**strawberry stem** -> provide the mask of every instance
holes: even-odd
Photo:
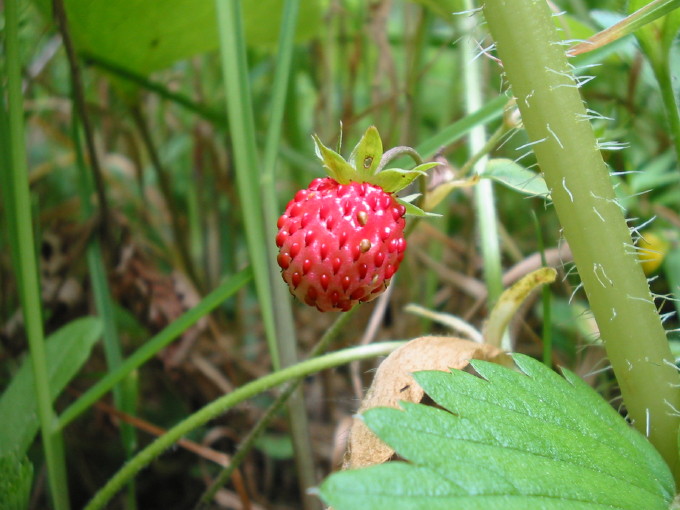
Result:
[[[418,165],[424,164],[422,158],[416,150],[407,146],[399,146],[387,150],[383,155],[376,171],[379,172],[385,168],[388,163],[400,157],[408,156]]]

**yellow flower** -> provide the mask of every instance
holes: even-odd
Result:
[[[670,247],[668,241],[659,235],[652,232],[646,232],[639,241],[637,250],[638,258],[646,275],[652,274],[658,270],[664,259]]]

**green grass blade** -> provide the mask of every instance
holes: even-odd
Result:
[[[123,357],[119,334],[114,315],[114,307],[105,267],[102,248],[99,237],[95,236],[90,241],[86,250],[86,258],[97,312],[101,318],[103,327],[103,342],[108,372],[116,370],[121,366]],[[78,105],[82,102],[73,99],[73,137],[79,176],[79,189],[82,221],[91,220],[94,212],[90,198],[95,192],[94,186],[83,155],[78,120],[84,113],[79,111]],[[116,407],[127,414],[134,415],[137,398],[136,388],[131,377],[113,388],[114,403]],[[123,446],[126,454],[129,458],[137,447],[136,431],[129,423],[120,422],[120,429]],[[134,486],[129,486],[128,510],[136,508]],[[83,87],[72,85],[74,97]],[[72,77],[79,76],[79,73],[72,73]]]
[[[147,361],[199,320],[244,286],[252,277],[250,268],[246,268],[228,279],[212,292],[205,297],[198,305],[185,313],[152,338],[125,360],[118,369],[108,374],[81,396],[60,415],[58,421],[58,427],[62,429],[133,371]]]
[[[369,345],[349,348],[318,357],[287,367],[244,385],[230,393],[219,398],[188,417],[156,440],[140,452],[129,462],[120,469],[94,497],[84,510],[95,510],[103,508],[125,483],[187,433],[225,412],[237,404],[265,391],[288,381],[298,379],[314,373],[357,360],[366,359],[387,354],[405,343],[400,341],[374,343]]]
[[[234,156],[238,190],[245,228],[245,234],[264,326],[272,362],[274,367],[280,366],[270,280],[262,206],[258,192],[260,169],[260,163],[255,142],[254,123],[249,88],[243,29],[241,20],[240,1],[232,0],[216,0],[222,67],[227,104],[227,115],[229,120],[231,144]]]
[[[226,119],[221,113],[210,109],[202,104],[197,103],[187,96],[171,90],[159,83],[154,81],[143,75],[132,71],[100,57],[86,54],[83,59],[88,63],[116,77],[136,85],[141,88],[153,93],[170,102],[178,105],[206,120],[211,122],[218,126],[226,127]]]
[[[420,145],[416,147],[416,151],[425,159],[434,155],[440,148],[451,144],[460,139],[477,126],[485,124],[501,117],[505,108],[510,100],[505,96],[501,95],[489,101],[475,111],[467,115],[463,118],[440,130],[438,134],[428,139]]]
[[[487,291],[487,308],[491,310],[503,291],[501,257],[493,181],[483,179],[474,188],[475,206],[480,247],[483,263],[483,273]],[[477,20],[470,16],[460,16],[461,31],[465,34],[462,46],[462,61],[465,84],[465,101],[466,111],[471,114],[480,109],[482,104],[484,91],[482,75],[481,59],[476,58],[477,49]],[[470,130],[468,141],[469,155],[473,156],[486,146],[487,133],[483,124],[478,124]],[[488,160],[488,155],[483,155],[472,168],[475,175],[482,175]],[[505,335],[503,347],[506,351],[513,347],[507,343],[509,336]],[[464,8],[472,10],[474,6],[472,0],[467,0]]]
[[[0,436],[0,456],[15,451],[21,456],[25,454],[34,439],[39,427],[37,411],[37,403],[31,371],[30,361],[26,360],[14,376],[11,382],[0,398]],[[77,373],[88,358],[93,346],[102,334],[102,322],[94,316],[73,321],[48,337],[45,343],[46,355],[49,360],[47,375],[50,393],[49,398],[52,403]]]
[[[659,18],[680,7],[680,0],[654,0],[614,25],[594,35],[594,36],[570,49],[569,54],[573,56],[584,53],[596,50],[628,35],[653,22]]]
[[[0,454],[0,498],[1,496],[0,507],[3,510],[27,510],[29,506],[31,488],[33,477],[33,466],[25,455],[7,454]]]
[[[265,146],[264,165],[259,188],[264,217],[265,233],[269,239],[274,239],[279,211],[278,210],[276,190],[276,159],[278,155],[292,61],[297,19],[301,0],[285,0],[272,89],[269,124]],[[297,361],[297,341],[290,297],[288,290],[280,277],[280,269],[276,261],[277,250],[275,244],[265,240],[277,336],[276,341],[281,367],[290,366]],[[309,429],[302,390],[295,390],[288,401],[289,420],[295,453],[296,466],[305,508],[312,509],[317,503],[306,491],[316,483],[313,452],[309,440]],[[244,68],[240,72],[248,72]]]
[[[34,380],[35,393],[48,475],[48,480],[53,505],[56,510],[69,509],[68,486],[61,434],[53,428],[54,411],[51,404],[41,308],[41,300],[37,261],[35,251],[25,143],[21,64],[19,42],[19,0],[8,0],[5,4],[5,69],[7,81],[7,112],[4,105],[0,103],[0,121],[9,128],[4,131],[8,139],[3,142],[7,152],[8,165],[0,170],[8,175],[1,180],[8,186],[5,195],[11,197],[7,201],[13,209],[7,211],[8,231],[13,238],[9,241],[15,245],[14,264],[19,287],[21,304],[29,347]]]

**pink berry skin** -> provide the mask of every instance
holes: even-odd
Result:
[[[282,276],[292,294],[301,301],[322,311],[348,311],[358,303],[370,301],[383,292],[402,261],[406,244],[403,233],[405,208],[379,186],[366,183],[353,182],[343,185],[331,178],[319,178],[312,181],[307,189],[298,191],[278,221],[278,231],[276,242],[279,248],[278,263],[282,270]]]

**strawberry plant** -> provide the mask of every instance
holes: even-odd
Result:
[[[678,51],[679,1],[508,0],[306,0],[173,0],[158,2],[83,0],[4,0],[0,16],[0,507],[24,508],[270,508],[320,510],[452,508],[657,509],[678,507],[680,405],[678,292],[680,288]],[[345,154],[342,138],[359,142]]]

